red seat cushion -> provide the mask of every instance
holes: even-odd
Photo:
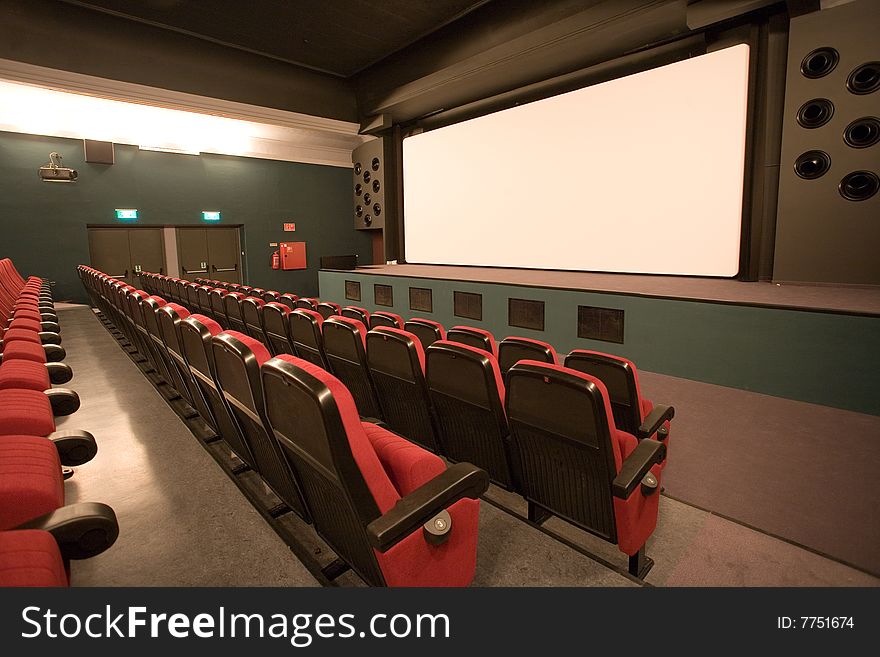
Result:
[[[16,320],[20,318],[23,319],[34,321],[38,323],[42,321],[42,316],[38,309],[33,309],[24,308],[16,310],[13,314],[13,318]]]
[[[36,436],[46,436],[55,431],[54,418],[51,405],[48,398],[43,392],[23,389],[1,389],[0,394],[0,435],[17,434],[26,434]]]
[[[68,587],[67,573],[57,543],[52,535],[47,532],[39,530],[19,530],[0,532],[0,587]]]
[[[24,329],[39,332],[43,330],[40,320],[36,320],[31,318],[21,317],[16,316],[12,321],[7,328],[10,329]]]
[[[64,495],[63,480],[58,452],[53,442],[43,437],[27,435],[0,436],[0,530],[11,529],[29,520],[54,511],[64,505]]]
[[[29,329],[19,328],[12,328],[3,332],[3,336],[4,343],[10,343],[14,341],[27,341],[42,345],[42,342],[38,332]]]
[[[0,389],[15,388],[22,388],[31,390],[44,391],[50,388],[51,384],[48,370],[44,364],[29,360],[21,359],[16,359],[0,364]]]
[[[34,361],[40,363],[46,363],[46,355],[43,346],[40,344],[28,341],[18,340],[3,344],[3,362],[15,359],[25,359]]]

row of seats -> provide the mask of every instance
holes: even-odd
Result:
[[[475,571],[479,498],[489,483],[485,472],[466,463],[448,467],[439,457],[374,423],[363,421],[348,390],[331,373],[289,353],[273,358],[262,342],[240,331],[224,329],[216,320],[111,278],[90,268],[80,267],[80,275],[96,306],[134,349],[171,386],[188,399],[246,467],[258,474],[286,506],[272,510],[273,516],[289,510],[311,524],[342,560],[369,584],[397,586],[461,586],[469,584]]]
[[[70,560],[91,557],[111,547],[118,534],[118,525],[112,509],[104,504],[87,503],[65,506],[63,480],[72,475],[72,467],[84,464],[95,456],[97,447],[94,437],[86,431],[56,431],[55,417],[69,415],[79,408],[79,398],[74,391],[52,386],[69,382],[73,376],[73,370],[63,362],[66,353],[61,345],[61,329],[52,298],[50,284],[36,277],[22,278],[9,258],[0,261],[0,441],[0,586],[68,586]]]
[[[636,575],[645,573],[644,543],[656,523],[656,491],[665,457],[672,407],[653,407],[639,396],[635,367],[631,362],[604,354],[576,350],[566,358],[565,367],[558,367],[555,350],[548,344],[524,338],[508,338],[497,344],[489,332],[471,327],[455,327],[447,332],[438,323],[418,318],[405,322],[397,315],[309,300],[310,305],[327,309],[326,315],[298,304],[301,300],[291,294],[279,295],[294,300],[294,307],[199,282],[193,284],[147,274],[143,283],[152,289],[165,289],[186,303],[199,298],[199,289],[223,303],[197,306],[223,327],[232,328],[266,344],[273,354],[294,354],[334,374],[351,392],[361,416],[381,419],[392,431],[454,462],[470,462],[486,470],[493,482],[522,494],[529,502],[529,517],[537,523],[554,514],[615,543],[631,557],[630,568]],[[562,453],[549,439],[535,444],[524,435],[525,429],[511,420],[517,406],[527,404],[513,393],[528,364],[526,358],[553,371],[555,377],[583,375],[602,386],[599,392],[612,411],[603,417],[614,424],[604,435],[598,413],[589,426],[597,431],[585,452],[574,460],[581,465],[569,479],[548,476],[551,462]],[[613,481],[620,474],[639,477],[641,495],[631,495],[633,488],[623,487],[629,507],[612,499]],[[572,490],[586,490],[583,468],[590,472],[587,478],[606,493],[573,499]],[[537,388],[544,413],[554,408],[551,397],[557,394],[556,388]],[[501,358],[504,370],[514,371],[505,387],[497,356]],[[628,473],[620,470],[626,457],[633,456]],[[595,458],[606,466],[599,478]],[[637,455],[638,438],[646,444]],[[593,453],[601,443],[604,457]],[[581,433],[585,428],[579,423],[573,430]],[[578,500],[575,509],[569,508],[572,499]],[[605,513],[596,515],[596,503]]]

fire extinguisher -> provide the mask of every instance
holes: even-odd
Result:
[[[280,269],[280,250],[275,250],[272,255],[272,263],[271,267],[274,271]]]

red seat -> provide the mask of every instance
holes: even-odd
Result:
[[[498,361],[502,376],[506,374],[515,363],[521,360],[534,360],[551,364],[558,364],[558,356],[553,346],[546,342],[528,338],[511,336],[502,340],[498,346]]]
[[[287,462],[270,430],[265,414],[264,400],[259,370],[261,365],[272,357],[262,343],[240,332],[228,331],[214,336],[211,341],[215,364],[217,382],[240,434],[241,441],[246,443],[253,458],[251,466],[287,506],[303,518],[308,518],[297,484]]]
[[[323,342],[321,327],[323,323],[323,317],[315,311],[302,308],[298,308],[288,315],[291,342],[298,357],[305,359],[325,369],[328,368]]]
[[[49,513],[64,505],[64,491],[59,454],[55,444],[43,436],[19,435],[0,435],[0,530],[11,529],[30,519]]]
[[[427,349],[432,344],[437,341],[446,339],[446,333],[444,327],[440,323],[433,320],[418,318],[412,318],[406,321],[403,328],[417,337],[423,349]]]
[[[439,440],[444,455],[451,460],[470,462],[486,470],[493,482],[507,489],[513,489],[514,483],[507,443],[508,428],[504,410],[505,387],[495,357],[486,350],[449,341],[437,341],[426,350],[426,380],[430,398],[436,414]]]
[[[231,449],[244,463],[251,466],[253,459],[248,446],[242,439],[216,381],[216,370],[211,339],[222,332],[221,326],[211,318],[198,314],[194,314],[180,321],[178,326],[180,331],[180,345],[183,357],[203,399],[210,410],[210,416],[204,418]]]
[[[325,352],[330,371],[347,386],[354,398],[361,416],[377,419],[382,419],[382,414],[366,359],[366,328],[360,321],[344,317],[337,316],[326,319],[322,325],[322,333]]]
[[[322,316],[325,320],[336,315],[340,315],[341,311],[341,308],[339,304],[332,302],[322,302],[317,305],[316,309]]]
[[[440,452],[437,436],[436,419],[429,397],[424,375],[425,355],[417,336],[404,330],[388,327],[380,327],[367,333],[367,360],[383,414],[383,420],[391,430],[435,452]]]
[[[68,575],[56,540],[49,532],[37,530],[0,531],[0,587],[68,587]]]
[[[342,316],[359,321],[366,327],[370,327],[370,312],[363,308],[352,306],[347,306],[342,308],[339,314]]]
[[[594,376],[602,381],[608,391],[616,427],[640,439],[655,438],[665,443],[668,458],[670,423],[675,414],[672,406],[656,405],[641,396],[637,369],[634,363],[626,358],[589,350],[574,350],[564,359],[566,367]],[[665,461],[661,464],[665,467]]]
[[[520,491],[529,503],[529,518],[539,523],[555,515],[612,543],[630,557],[629,572],[643,578],[653,563],[645,556],[645,543],[655,528],[659,501],[660,463],[664,457],[665,445],[655,440],[639,441],[632,435],[616,428],[607,390],[598,378],[565,367],[526,360],[513,365],[508,376],[507,411]]]
[[[20,389],[1,389],[0,394],[0,434],[27,434],[37,436],[47,436],[55,431],[55,423],[51,403],[45,393],[34,390]]]
[[[381,326],[385,326],[402,329],[404,324],[401,316],[391,312],[381,311],[375,311],[370,316],[370,330]]]
[[[31,390],[44,391],[52,387],[49,372],[45,364],[39,363],[31,360],[19,359],[0,363],[0,389],[15,388],[22,388]]]
[[[496,342],[492,333],[484,329],[466,326],[455,326],[447,332],[446,340],[463,344],[487,351],[494,357],[498,358],[498,351]]]
[[[263,364],[262,373],[268,420],[300,481],[318,533],[338,555],[370,585],[407,586],[467,586],[475,573],[479,507],[478,498],[489,485],[484,472],[466,463],[447,468],[440,458],[376,425],[361,422],[352,396],[340,381],[317,366],[296,357],[284,355]]]

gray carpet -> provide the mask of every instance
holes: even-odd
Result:
[[[670,456],[663,482],[668,495],[800,544],[875,574],[880,574],[880,487],[874,484],[880,468],[880,417],[646,372],[639,377],[644,395],[659,403],[672,403],[676,408],[670,447]]]

